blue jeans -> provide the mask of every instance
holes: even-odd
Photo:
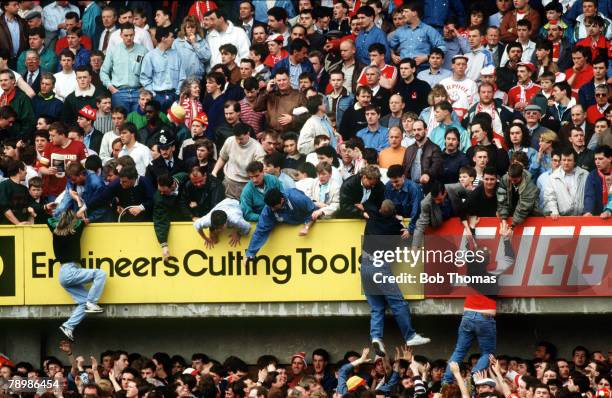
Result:
[[[107,276],[103,270],[97,269],[87,269],[81,268],[77,263],[66,263],[61,265],[59,276],[60,285],[70,294],[77,305],[70,317],[63,325],[65,327],[71,330],[75,329],[85,316],[86,302],[97,303],[102,294]],[[88,291],[83,284],[93,282]]]
[[[178,98],[175,92],[173,91],[165,91],[161,92],[155,92],[155,94],[154,99],[160,103],[162,112],[166,113],[167,111],[176,100]]]
[[[476,364],[472,369],[472,373],[485,369],[489,366],[489,354],[495,353],[496,345],[496,322],[494,316],[487,316],[474,311],[465,311],[462,318],[458,331],[458,336],[455,349],[451,356],[449,362],[454,362],[461,363],[467,354],[474,340],[477,339],[478,344],[481,355]],[[453,376],[448,365],[442,381],[448,383],[453,382]]]
[[[361,271],[362,285],[367,301],[371,309],[370,330],[370,335],[371,339],[382,339],[383,335],[385,314],[385,306],[389,306],[399,328],[402,336],[405,341],[410,339],[416,334],[411,324],[410,307],[408,301],[405,300],[399,288],[396,284],[385,284],[381,286],[372,286],[372,279],[375,273],[379,273],[385,276],[390,276],[392,273],[388,264],[378,267],[373,266],[370,259],[363,255],[362,260]],[[381,294],[375,294],[378,290]]]
[[[113,106],[120,106],[124,107],[127,111],[129,113],[136,110],[138,106],[139,90],[138,88],[124,88],[112,95],[112,102]]]

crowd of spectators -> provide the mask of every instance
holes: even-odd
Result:
[[[37,224],[72,207],[85,222],[154,221],[156,235],[166,257],[171,221],[193,221],[208,245],[215,244],[219,232],[208,235],[202,229],[227,225],[227,209],[241,208],[243,218],[232,223],[259,222],[247,254],[254,256],[278,221],[304,225],[299,234],[306,234],[318,218],[366,218],[386,199],[392,200],[398,217],[411,218],[405,232],[419,245],[427,228],[435,228],[451,217],[497,217],[514,228],[531,215],[611,217],[612,211],[612,108],[609,104],[612,79],[610,2],[606,0],[478,1],[334,0],[208,1],[183,2],[1,1],[0,32],[0,141],[4,151],[0,163],[0,224]],[[243,224],[232,243],[237,245],[246,230]]]
[[[428,358],[415,352],[409,347],[397,347],[391,357],[370,356],[369,349],[365,347],[361,352],[349,351],[333,362],[329,352],[322,348],[315,349],[309,357],[304,351],[288,356],[289,363],[285,365],[279,358],[268,354],[260,356],[255,364],[249,365],[239,357],[229,356],[222,363],[203,353],[194,353],[188,361],[180,355],[157,352],[151,356],[123,351],[106,351],[95,357],[74,351],[77,347],[64,340],[59,343],[65,357],[46,356],[40,368],[26,362],[16,362],[0,355],[0,377],[6,379],[25,379],[52,380],[56,386],[48,389],[40,388],[36,395],[42,398],[109,398],[113,397],[126,398],[285,398],[366,398],[385,397],[422,398],[430,396],[442,398],[524,398],[528,397],[549,398],[610,397],[610,367],[612,352],[591,351],[583,346],[576,346],[569,357],[558,356],[556,346],[546,340],[537,343],[532,357],[525,358],[502,354],[490,357],[490,367],[470,375],[480,354],[470,355],[466,362],[450,362],[453,383],[442,379],[448,363],[443,359]],[[5,389],[0,396],[35,397],[34,392],[15,392],[10,396]]]
[[[316,220],[330,218],[366,219],[377,216],[385,199],[397,217],[411,219],[400,232],[418,248],[427,229],[435,229],[451,217],[459,217],[470,234],[475,217],[498,217],[504,230],[520,225],[528,216],[583,216],[607,219],[612,215],[612,66],[612,3],[608,0],[418,0],[413,0],[97,1],[1,1],[0,14],[0,224],[34,224],[73,209],[85,223],[152,221],[164,257],[169,257],[168,234],[172,221],[191,221],[209,249],[217,244],[222,228],[232,228],[229,243],[235,247],[257,221],[246,255],[255,257],[277,223],[300,224],[299,235],[307,235]],[[69,342],[60,345],[71,362],[67,369],[58,358],[47,358],[41,369],[1,357],[0,377],[47,377],[59,380],[60,391],[42,393],[42,397],[209,398],[403,397],[477,398],[610,398],[610,355],[576,346],[569,361],[558,356],[552,343],[540,342],[532,359],[501,355],[489,358],[490,369],[471,373],[480,355],[458,364],[413,355],[411,348],[398,348],[393,359],[350,351],[334,365],[324,349],[294,354],[287,369],[272,355],[261,356],[255,370],[233,355],[221,363],[197,352],[188,363],[184,358],[157,352],[151,358],[122,351],[103,352],[98,359],[73,355]],[[441,382],[447,366],[455,383]]]

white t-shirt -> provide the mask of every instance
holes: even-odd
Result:
[[[453,106],[453,108],[458,117],[462,120],[473,103],[474,97],[478,91],[478,86],[474,81],[468,78],[464,78],[463,80],[455,80],[452,76],[442,80],[440,84],[444,86],[449,95],[449,98]]]
[[[150,149],[146,146],[138,142],[137,141],[129,152],[125,145],[120,153],[120,156],[128,155],[133,158],[137,171],[140,176],[145,176],[147,166],[151,163],[152,159],[151,153]]]
[[[54,74],[56,81],[54,89],[55,96],[63,102],[67,96],[74,92],[77,86],[76,75],[74,69],[72,72],[67,74],[62,71]]]

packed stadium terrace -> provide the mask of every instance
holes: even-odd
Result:
[[[49,357],[39,366],[0,356],[1,395],[59,397],[188,397],[225,398],[422,397],[610,398],[610,352],[591,351],[580,344],[568,353],[558,353],[552,342],[538,342],[532,359],[495,353],[495,301],[485,296],[467,297],[455,352],[448,362],[418,355],[417,346],[430,340],[411,329],[407,304],[388,299],[408,346],[385,348],[372,323],[372,353],[350,351],[332,363],[324,348],[279,359],[263,354],[252,368],[230,351],[222,363],[199,352],[190,357],[108,351],[89,358],[72,354],[72,331],[86,314],[103,311],[97,304],[106,276],[102,271],[83,274],[73,265],[81,259],[78,240],[85,225],[93,223],[152,221],[161,256],[169,258],[168,234],[173,221],[192,221],[208,249],[219,241],[222,228],[231,228],[230,244],[235,245],[255,227],[244,257],[254,259],[277,223],[300,224],[299,235],[309,234],[314,221],[333,218],[362,219],[378,233],[401,235],[418,248],[426,232],[434,231],[454,216],[460,218],[470,236],[481,217],[498,217],[503,238],[531,217],[585,216],[606,220],[612,215],[611,48],[611,0],[446,0],[286,0],[124,1],[2,1],[0,21],[0,223],[7,225],[47,224],[53,233],[55,255],[62,264],[59,283],[80,303],[61,329],[67,339],[59,344],[67,358]],[[466,338],[477,336],[482,353],[466,358]],[[79,284],[93,281],[92,289],[83,293]],[[373,316],[382,306],[369,298]]]

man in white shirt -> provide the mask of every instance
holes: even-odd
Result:
[[[452,65],[453,75],[442,80],[440,84],[444,86],[449,95],[449,99],[452,103],[455,112],[461,120],[466,115],[468,110],[473,103],[478,88],[476,84],[473,80],[466,77],[466,74],[468,58],[464,55],[455,55],[452,60]]]
[[[61,100],[64,101],[67,96],[73,92],[74,92],[77,86],[76,74],[73,68],[75,56],[70,49],[64,49],[60,54],[60,61],[61,71],[54,74],[56,81],[55,87],[54,88],[56,97]]]
[[[113,157],[113,152],[112,145],[115,140],[120,137],[120,131],[127,118],[127,112],[125,108],[119,107],[114,107],[111,112],[112,123],[115,129],[105,132],[102,139],[99,156],[100,156],[103,165],[109,162]]]
[[[532,28],[530,20],[523,19],[517,22],[517,42],[521,44],[523,51],[521,57],[521,62],[526,62],[535,63],[535,55],[536,45],[530,38]],[[500,62],[500,66],[505,66],[508,61],[508,55],[507,51],[504,51]]]
[[[234,26],[232,22],[227,20],[225,16],[219,9],[208,11],[207,15],[213,28],[206,37],[212,55],[208,69],[212,66],[221,63],[221,55],[219,48],[224,44],[232,44],[238,49],[238,53],[236,57],[235,62],[239,65],[242,58],[248,58],[249,55],[250,41],[243,29]]]
[[[468,60],[468,64],[466,74],[467,77],[476,82],[480,81],[480,71],[485,67],[494,65],[493,58],[489,50],[482,46],[483,37],[481,31],[476,27],[469,28],[468,37],[468,41],[471,51],[465,54]]]
[[[148,147],[138,142],[136,137],[137,131],[136,126],[132,123],[123,123],[120,132],[120,138],[124,146],[120,153],[120,156],[130,155],[134,161],[139,176],[145,176],[147,166],[151,163],[152,159],[151,152]]]
[[[135,30],[134,43],[143,45],[148,51],[152,51],[154,48],[149,32],[146,30],[135,25]],[[120,25],[126,23],[133,24],[133,12],[129,9],[124,10],[120,10],[118,21]],[[108,45],[107,50],[123,42],[123,40],[120,35],[120,30],[116,30],[111,33]]]

